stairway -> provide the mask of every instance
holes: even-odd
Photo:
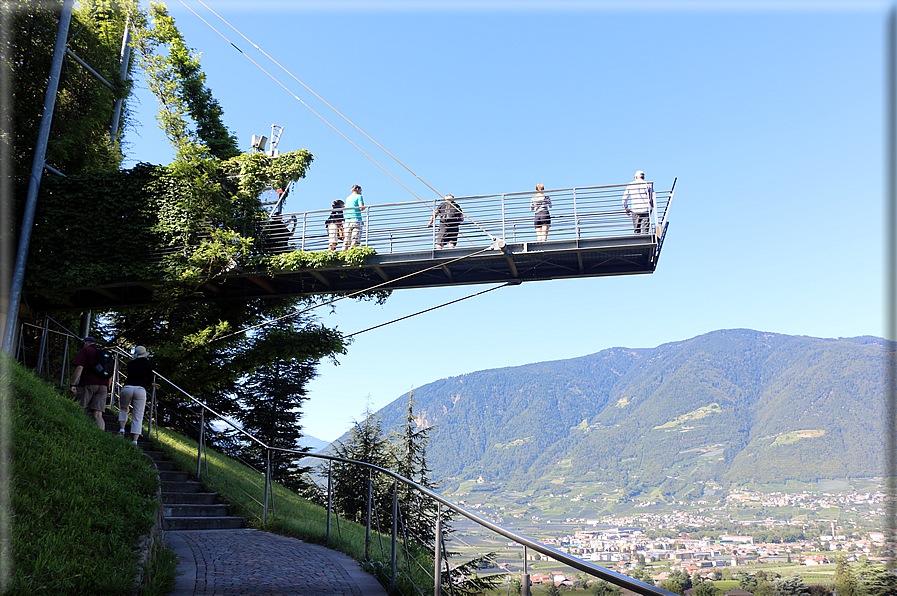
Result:
[[[164,452],[156,450],[149,440],[141,435],[137,445],[152,461],[158,472],[161,484],[163,530],[216,530],[241,528],[244,519],[227,515],[227,504],[217,503],[217,493],[200,492],[202,487],[200,482],[190,480],[187,472],[179,470],[174,462],[167,459]],[[118,428],[117,416],[106,411],[104,417],[107,432],[117,433]],[[121,439],[130,443],[130,438]]]

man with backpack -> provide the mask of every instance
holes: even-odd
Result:
[[[98,348],[94,337],[86,337],[83,341],[82,347],[74,361],[75,366],[71,388],[72,393],[78,396],[81,406],[90,412],[101,430],[105,429],[104,421],[102,415],[113,379],[110,371],[105,371],[101,359],[98,355]]]

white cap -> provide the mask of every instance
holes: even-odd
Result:
[[[635,173],[635,178],[645,177],[644,176],[644,172],[640,170]]]

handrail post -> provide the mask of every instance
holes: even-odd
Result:
[[[364,233],[365,235],[364,246],[369,246],[370,219],[370,207],[365,209],[365,218]]]
[[[263,524],[267,524],[270,485],[271,481],[271,450],[266,447],[266,464],[264,505],[263,506],[264,511],[263,516]]]
[[[371,510],[372,488],[372,472],[368,468],[367,496],[366,501],[366,521],[365,544],[365,559],[370,560],[370,545],[371,523]]]
[[[398,516],[399,507],[398,490],[398,479],[394,479],[392,518],[391,556],[391,569],[390,594],[396,594],[397,552]]]
[[[65,374],[68,367],[69,343],[69,336],[65,334],[65,344],[63,352],[61,372],[60,373],[60,379],[59,383],[60,387],[64,387],[65,383]]]
[[[577,241],[580,239],[580,235],[578,215],[578,210],[576,192],[576,187],[573,190],[573,200],[574,222],[574,229],[575,237]]]
[[[147,418],[147,438],[151,438],[153,422],[153,418],[155,411],[156,393],[156,389],[155,385],[156,377],[154,373],[150,405],[150,410],[149,415]]]
[[[36,368],[37,374],[41,375],[43,371],[43,367],[45,356],[48,337],[49,325],[49,316],[44,316],[44,326],[41,334],[41,338]]]
[[[526,545],[524,545],[523,560],[523,573],[521,577],[521,596],[531,596],[530,585],[530,576],[527,571],[527,558],[528,554]]]
[[[204,415],[205,409],[201,408],[200,426],[200,430],[198,446],[197,463],[197,470],[196,474],[198,481],[201,476],[201,461],[203,448],[204,436]]]
[[[308,212],[303,213],[303,228],[302,235],[301,250],[305,251],[306,247],[307,229],[307,220]]]
[[[502,238],[507,238],[506,231],[505,208],[505,196],[503,193],[501,196],[501,220]]]
[[[442,539],[441,516],[441,503],[437,502],[436,513],[435,540],[434,573],[434,596],[441,596],[441,567]]]
[[[326,543],[329,544],[331,536],[331,522],[332,500],[332,460],[328,460],[327,492],[327,513],[326,536]]]

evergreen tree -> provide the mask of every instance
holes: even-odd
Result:
[[[356,465],[333,462],[333,476],[332,499],[341,515],[358,523],[365,523],[368,483],[371,482],[373,497],[377,503],[384,504],[389,502],[392,483],[384,479],[382,474],[371,473],[366,469],[361,471]],[[364,462],[387,469],[392,462],[389,444],[385,436],[381,418],[373,414],[368,404],[364,413],[364,419],[360,423],[356,421],[346,442],[334,444],[334,455],[346,459],[350,459]]]
[[[847,561],[845,556],[841,555],[836,558],[836,566],[833,584],[839,596],[857,596],[857,583],[852,571]]]
[[[772,585],[772,596],[810,596],[810,589],[799,576],[791,576],[776,580]]]
[[[301,407],[307,398],[306,384],[315,376],[315,367],[319,360],[341,349],[342,343],[337,333],[319,326],[296,320],[284,320],[263,328],[250,342],[243,355],[257,366],[237,382],[235,395],[241,407],[236,416],[246,431],[256,436],[269,446],[306,452],[297,442],[302,436]],[[306,483],[301,476],[310,470],[297,465],[298,455],[274,451],[271,456],[272,478],[295,490],[305,487]],[[243,441],[239,450],[243,458],[252,465],[262,468],[265,464],[266,451],[253,441]]]

